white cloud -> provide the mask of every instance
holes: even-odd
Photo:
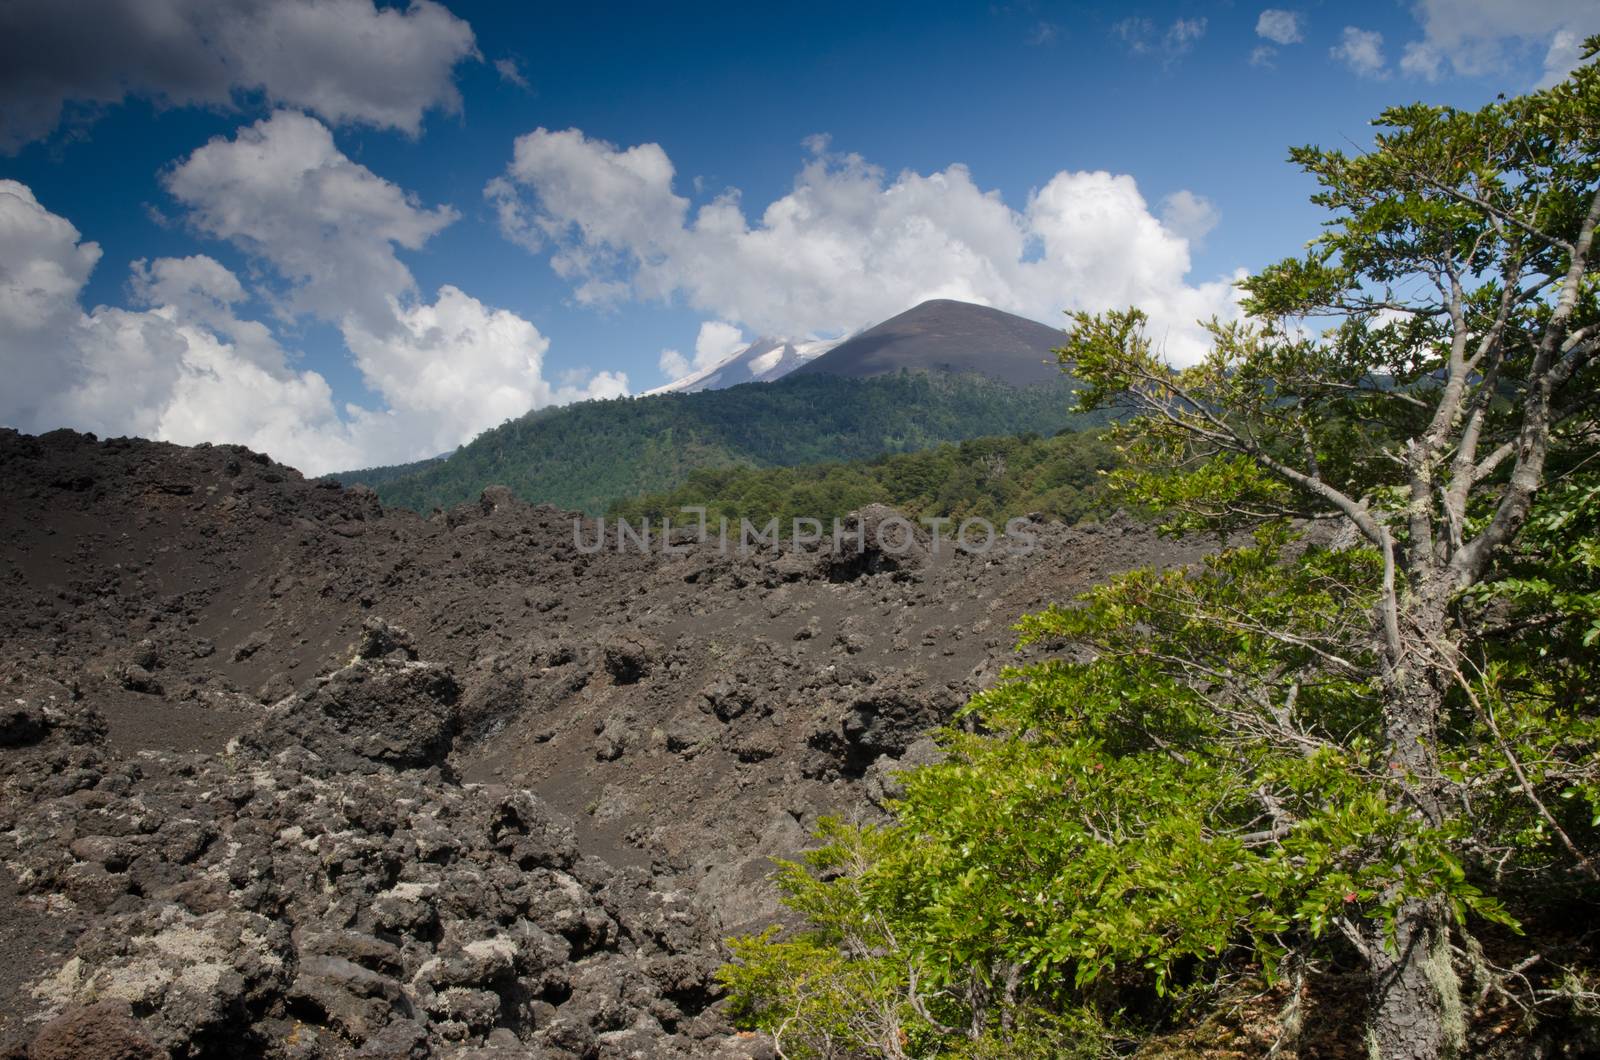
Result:
[[[1280,45],[1290,45],[1304,40],[1303,25],[1303,17],[1300,13],[1279,9],[1268,9],[1261,11],[1255,28],[1258,36]]]
[[[1548,88],[1565,79],[1580,63],[1582,52],[1582,38],[1576,30],[1564,27],[1553,34],[1545,56],[1543,74],[1536,87]]]
[[[493,64],[496,71],[502,80],[519,88],[528,89],[530,84],[516,60],[508,57],[495,60]]]
[[[114,104],[131,95],[170,105],[231,106],[237,93],[261,93],[268,101],[310,110],[335,123],[350,122],[417,133],[426,110],[460,111],[460,97],[452,78],[456,64],[477,54],[471,26],[432,0],[413,0],[404,10],[364,0],[82,0],[69,4],[47,0],[13,0],[0,6],[0,152],[11,152],[57,128],[67,103]]]
[[[658,366],[671,382],[717,365],[747,347],[749,343],[738,326],[722,321],[706,321],[701,324],[696,342],[695,353],[692,361],[674,349],[663,350],[658,361]]]
[[[82,241],[76,228],[41,205],[30,188],[15,181],[0,181],[0,368],[8,382],[0,391],[0,422],[30,431],[69,425],[106,434],[132,433],[181,441],[237,441],[259,447],[304,466],[324,471],[359,454],[334,410],[326,382],[317,373],[289,371],[280,350],[272,361],[253,326],[233,320],[226,307],[243,295],[236,277],[213,259],[202,257],[136,263],[132,284],[138,297],[157,303],[143,312],[101,306],[85,313],[80,302],[82,289],[101,254],[97,244]],[[193,318],[195,309],[211,317],[210,326]],[[229,342],[230,328],[243,337]]]
[[[1542,63],[1541,87],[1563,79],[1578,63],[1581,39],[1600,28],[1593,0],[1419,0],[1412,8],[1423,31],[1422,40],[1408,44],[1401,65],[1405,73],[1433,80],[1449,71],[1461,76],[1504,75],[1516,61],[1536,61]]]
[[[17,335],[51,330],[75,312],[77,294],[102,255],[96,243],[79,243],[79,233],[67,220],[44,210],[29,187],[13,180],[0,180],[0,248],[4,253],[5,268],[0,271],[0,311]]]
[[[543,378],[543,359],[550,343],[532,323],[506,310],[491,308],[455,287],[446,284],[433,304],[391,305],[400,329],[374,333],[355,322],[344,327],[344,337],[368,386],[384,396],[388,406],[383,433],[395,435],[381,447],[393,450],[405,446],[424,455],[450,450],[483,429],[537,408],[588,398],[621,396],[627,392],[626,376],[603,371],[581,386],[554,386]],[[373,430],[380,416],[360,411],[357,422]]]
[[[508,311],[487,306],[455,286],[444,285],[432,303],[420,301],[412,273],[397,255],[401,249],[417,250],[458,216],[450,206],[426,207],[413,196],[342,154],[325,125],[305,115],[284,112],[240,130],[233,140],[218,138],[195,151],[164,178],[168,190],[188,208],[187,222],[209,235],[225,239],[263,261],[289,285],[282,304],[289,312],[308,312],[338,327],[368,387],[385,399],[385,413],[346,408],[360,444],[378,461],[416,458],[451,449],[485,428],[534,408],[590,397],[616,396],[626,392],[626,376],[602,372],[585,382],[554,386],[543,377],[543,359],[549,343],[532,323]]]
[[[1190,285],[1187,237],[1154,216],[1131,177],[1099,172],[1060,172],[1032,193],[1025,208],[1013,209],[996,192],[982,190],[962,164],[924,175],[908,171],[891,178],[856,155],[817,154],[805,161],[790,192],[751,217],[733,192],[696,208],[673,190],[674,167],[656,143],[622,149],[573,131],[539,130],[521,137],[498,193],[510,197],[520,225],[533,227],[551,249],[553,267],[574,284],[579,300],[683,300],[699,311],[750,332],[792,338],[837,335],[886,318],[928,298],[947,297],[982,303],[1052,322],[1067,308],[1105,309],[1138,303],[1153,314],[1176,356],[1192,361],[1205,347],[1196,319],[1236,312],[1231,277]],[[1209,222],[1199,196],[1188,196],[1172,216],[1199,232]],[[690,365],[683,354],[668,350],[661,367],[669,376]],[[507,235],[520,241],[527,228],[512,226]]]
[[[695,369],[688,359],[678,350],[669,348],[662,351],[658,359],[658,369],[672,382],[694,373]]]
[[[1152,50],[1152,41],[1155,31],[1154,23],[1150,18],[1134,16],[1122,19],[1111,26],[1112,33],[1122,39],[1125,45],[1135,54],[1146,54]]]
[[[749,344],[739,327],[723,321],[708,321],[701,324],[696,343],[695,365],[699,368],[707,367],[719,363],[738,352]]]
[[[0,366],[6,385],[0,388],[0,423],[38,423],[42,401],[69,384],[74,374],[68,352],[56,347],[57,337],[77,325],[81,314],[76,298],[102,254],[98,244],[79,241],[79,233],[68,221],[43,209],[29,187],[12,180],[0,180],[0,338]]]
[[[1159,55],[1169,65],[1192,50],[1195,43],[1205,35],[1208,23],[1204,16],[1191,19],[1177,18],[1158,37],[1156,24],[1148,17],[1128,17],[1111,25],[1112,34],[1121,39],[1130,52],[1136,55]]]
[[[484,190],[484,196],[495,209],[501,233],[507,238],[528,250],[537,253],[543,248],[544,242],[535,219],[530,215],[512,183],[503,177],[497,177],[487,183]]]
[[[133,262],[131,284],[137,297],[146,304],[176,306],[194,312],[211,312],[246,300],[247,295],[237,276],[220,263],[206,255],[196,255],[184,258],[161,258],[150,264],[143,259]]]
[[[250,297],[234,273],[207,255],[195,255],[181,259],[161,258],[151,262],[139,258],[130,264],[130,289],[137,304],[156,309],[166,308],[169,315],[227,337],[238,357],[269,372],[282,373],[288,357],[269,328],[258,321],[239,319],[232,308]]]
[[[397,256],[395,248],[417,249],[458,217],[448,205],[428,210],[402,189],[347,158],[335,144],[328,128],[311,116],[285,111],[239,130],[233,139],[218,137],[198,149],[163,177],[165,188],[188,209],[187,221],[205,234],[234,243],[271,264],[291,285],[286,308],[335,320],[354,315],[372,328],[390,316],[389,299],[411,291],[413,283],[410,272]]]
[[[1187,240],[1192,245],[1198,245],[1204,238],[1220,221],[1220,213],[1209,200],[1188,190],[1179,190],[1162,200],[1160,216],[1163,226]]]
[[[1189,19],[1180,18],[1174,21],[1163,36],[1164,50],[1170,55],[1181,55],[1191,50],[1194,44],[1204,36],[1207,28],[1207,19],[1203,17]]]
[[[388,448],[359,422],[350,422],[340,417],[330,386],[317,371],[289,371],[282,365],[264,365],[240,356],[238,346],[204,328],[190,325],[175,328],[184,345],[171,391],[150,393],[137,408],[155,413],[155,425],[137,424],[133,432],[183,444],[220,441],[242,443],[311,474],[369,465]],[[123,369],[116,359],[110,360],[120,373]]]
[[[1408,76],[1417,77],[1431,82],[1439,80],[1443,73],[1444,57],[1437,48],[1423,41],[1412,41],[1405,45],[1399,64],[1400,70]]]
[[[1251,51],[1249,61],[1252,66],[1271,68],[1275,66],[1275,58],[1277,54],[1277,49],[1270,45],[1263,44],[1257,46]]]
[[[671,238],[683,225],[689,202],[672,193],[673,166],[657,144],[644,144],[621,152],[602,142],[590,140],[576,129],[552,132],[541,128],[517,139],[508,177],[540,189],[542,211],[530,214],[509,179],[491,181],[485,192],[495,204],[505,232],[517,243],[536,250],[546,237],[562,235],[567,226],[577,225],[582,238],[563,247],[552,262],[563,277],[584,277],[576,293],[580,303],[604,303],[622,296],[626,290],[598,279],[598,274],[614,261],[612,251],[636,242],[655,244]]]
[[[553,385],[543,375],[548,341],[531,322],[446,284],[432,302],[422,301],[396,247],[417,248],[455,216],[448,208],[430,209],[337,151],[325,127],[302,115],[280,114],[199,149],[168,173],[168,187],[190,210],[188,221],[202,231],[228,240],[260,260],[287,289],[272,296],[286,312],[307,311],[338,326],[367,386],[383,400],[381,409],[337,405],[325,378],[297,368],[266,324],[236,315],[251,296],[234,273],[207,255],[133,261],[129,286],[136,308],[82,308],[80,295],[101,251],[16,181],[0,182],[0,366],[11,383],[0,396],[0,421],[31,431],[66,425],[107,434],[133,433],[181,442],[241,441],[311,473],[426,457],[453,448],[502,420],[545,405],[628,393],[625,375],[606,372]]]
[[[1348,26],[1342,32],[1340,43],[1330,50],[1330,55],[1342,62],[1358,75],[1377,78],[1387,77],[1386,62],[1383,51],[1383,37],[1381,33]]]

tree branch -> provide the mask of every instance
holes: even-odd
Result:
[[[1465,205],[1470,205],[1482,210],[1487,214],[1554,248],[1572,253],[1575,245],[1541,230],[1512,213],[1481,198],[1439,181],[1419,171],[1407,170],[1408,175]]]
[[[1556,362],[1555,355],[1561,346],[1564,327],[1577,308],[1580,289],[1588,268],[1588,257],[1600,219],[1600,189],[1596,189],[1582,223],[1554,310],[1551,314],[1529,373],[1530,391],[1516,445],[1516,462],[1507,489],[1487,526],[1451,559],[1451,572],[1458,589],[1476,583],[1494,552],[1508,542],[1521,526],[1540,483],[1551,430],[1550,411],[1555,391],[1585,362],[1593,347],[1586,343],[1566,344],[1567,354]]]

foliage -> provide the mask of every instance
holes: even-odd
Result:
[[[980,377],[906,372],[864,380],[817,373],[711,391],[587,402],[536,411],[485,433],[447,458],[395,475],[387,469],[334,475],[342,482],[371,484],[385,502],[424,511],[472,500],[488,485],[505,485],[525,500],[602,513],[617,500],[675,488],[699,469],[760,468],[868,458],[888,453],[909,452],[992,432],[997,423],[1017,432],[1052,433],[1068,426],[1105,423],[1105,414],[1073,413],[1068,405],[1072,382],[1018,389]]]
[[[1199,365],[1174,369],[1155,353],[1139,310],[1078,315],[1060,354],[1086,384],[1083,407],[1128,413],[1112,432],[1126,462],[1113,484],[1174,532],[1213,532],[1226,545],[1197,569],[1135,572],[1020,624],[1032,662],[1009,672],[940,737],[948,759],[908,774],[890,827],[830,827],[810,869],[790,865],[779,880],[810,930],[743,941],[730,981],[750,1020],[783,1031],[799,1055],[839,1055],[838,1043],[806,1036],[841,1013],[872,1026],[843,1051],[926,1056],[999,1040],[1041,1013],[1086,1049],[1126,1047],[1188,1017],[1246,970],[1297,976],[1335,961],[1366,966],[1370,987],[1365,1047],[1376,1057],[1445,1057],[1465,1047],[1477,1009],[1514,1009],[1525,1022],[1593,1020],[1598,955],[1583,928],[1600,904],[1600,693],[1594,661],[1600,614],[1600,274],[1590,258],[1600,211],[1600,71],[1591,63],[1554,88],[1467,113],[1418,105],[1385,111],[1375,149],[1360,156],[1301,147],[1291,157],[1319,180],[1331,221],[1307,254],[1244,281],[1248,321],[1212,324],[1213,350]],[[796,980],[808,981],[816,1005],[788,1007]],[[826,990],[870,969],[872,989]]]
[[[609,514],[630,520],[676,518],[684,506],[705,506],[710,518],[780,519],[781,526],[800,516],[827,521],[873,503],[885,503],[913,517],[981,517],[996,522],[1037,511],[1069,522],[1106,512],[1102,472],[1115,466],[1115,453],[1096,431],[1067,432],[1048,438],[1029,435],[980,438],[919,451],[843,463],[816,464],[793,468],[730,468],[694,470],[677,489],[618,502]]]
[[[972,976],[942,989],[929,989],[926,964],[896,933],[911,922],[895,914],[894,880],[873,867],[906,849],[901,835],[883,829],[851,827],[835,819],[823,819],[817,833],[824,844],[797,862],[780,862],[779,882],[794,909],[804,914],[816,930],[780,942],[776,928],[729,943],[736,959],[719,974],[734,999],[734,1019],[773,1034],[786,1055],[825,1057],[871,1055],[897,1057],[939,1054],[974,1058],[1098,1058],[1106,1056],[1104,1028],[1091,1016],[1010,1006],[1003,1022],[987,1020],[983,999],[1009,989]],[[963,1023],[961,1031],[946,1024],[947,1019]],[[1019,984],[1009,983],[1013,1001]]]
[[[379,466],[329,474],[319,478],[325,481],[339,481],[345,484],[362,484],[376,489],[380,486],[417,475],[448,459],[451,454],[444,454],[430,458],[400,465]]]

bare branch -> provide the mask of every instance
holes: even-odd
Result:
[[[1544,335],[1529,373],[1530,388],[1516,445],[1516,460],[1507,489],[1487,526],[1451,559],[1451,572],[1458,587],[1470,585],[1480,577],[1493,553],[1511,539],[1523,522],[1540,483],[1552,425],[1550,413],[1555,391],[1585,364],[1593,351],[1592,343],[1581,341],[1565,345],[1566,353],[1558,361],[1556,357],[1566,322],[1576,310],[1600,214],[1600,189],[1596,189],[1571,252],[1571,258],[1555,308],[1545,326]]]

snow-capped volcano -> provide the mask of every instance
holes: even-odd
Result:
[[[644,396],[671,393],[686,393],[725,388],[749,382],[771,382],[831,350],[841,340],[813,340],[798,343],[762,337],[742,350],[717,363],[647,392]]]

